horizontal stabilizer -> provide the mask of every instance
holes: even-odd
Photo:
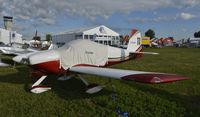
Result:
[[[158,73],[152,72],[137,71],[131,70],[123,70],[119,69],[103,68],[96,67],[82,66],[71,67],[70,71],[81,73],[95,75],[101,76],[108,77],[115,79],[124,80],[129,80],[138,82],[147,83],[164,83],[178,81],[188,79],[185,77],[173,74]]]

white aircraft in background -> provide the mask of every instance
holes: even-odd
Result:
[[[26,56],[34,53],[39,51],[43,51],[42,50],[30,48],[23,49],[22,47],[20,48],[21,47],[8,46],[4,45],[0,45],[0,52],[3,54],[8,55],[12,55],[16,56],[17,55],[21,55],[25,57],[24,54],[26,54]],[[0,67],[6,67],[11,65],[2,62],[0,57]],[[59,48],[56,46],[57,45],[51,44],[48,49],[48,50],[53,49]]]
[[[7,46],[9,47],[0,47],[0,49],[3,54],[10,55],[19,55],[28,53],[32,52],[36,52],[39,50],[29,48],[25,49],[19,48],[11,47]]]
[[[34,78],[35,77],[40,77],[32,86],[30,91],[33,93],[41,93],[51,89],[51,87],[41,86],[40,83],[50,74],[55,74],[63,77],[58,78],[61,80],[66,80],[74,76],[79,77],[84,83],[87,87],[86,92],[90,94],[98,92],[104,87],[99,85],[93,84],[89,84],[85,79],[80,76],[80,74],[89,74],[94,75],[103,76],[115,79],[124,80],[134,81],[144,83],[165,83],[188,79],[185,77],[173,74],[160,73],[129,70],[116,69],[110,68],[105,68],[105,67],[116,64],[135,58],[139,54],[147,53],[148,54],[158,54],[156,53],[144,52],[140,52],[142,48],[141,45],[141,35],[139,31],[136,31],[131,37],[128,44],[127,49],[118,48],[104,45],[93,42],[89,40],[74,40],[60,48],[56,49],[38,52],[32,54],[26,55],[22,55],[14,57],[13,60],[17,62],[27,63],[34,70],[32,74]]]

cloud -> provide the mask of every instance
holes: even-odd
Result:
[[[16,17],[23,20],[28,20],[32,17],[26,15],[18,14],[17,13]]]
[[[189,20],[195,18],[196,16],[192,14],[183,12],[177,15],[177,16],[184,20]]]
[[[141,17],[129,18],[127,21],[130,23],[136,22],[142,24],[148,22],[148,23],[150,22],[154,22],[167,21],[171,21],[179,19],[185,20],[189,20],[197,17],[196,15],[189,13],[182,12],[182,13],[173,14],[169,15],[164,15],[151,18]]]
[[[49,25],[55,24],[55,20],[50,18],[40,18],[40,22],[41,21]]]
[[[87,18],[91,20],[95,20],[96,18],[101,17],[105,19],[107,19],[113,14],[117,12],[124,13],[129,13],[135,11],[148,10],[160,8],[173,7],[177,7],[182,8],[186,6],[190,6],[191,7],[200,5],[200,1],[198,0],[156,0],[158,1],[152,0],[99,0],[47,0],[29,0],[31,1],[25,0],[0,0],[0,15],[11,15],[18,18],[18,19],[23,20],[35,19],[36,21],[40,21],[46,24],[54,24],[57,16],[61,15],[65,16],[76,17],[83,17]],[[188,19],[192,16],[188,16],[188,14],[182,14],[181,17],[187,19]]]
[[[148,16],[140,18],[140,17],[126,19],[130,22],[135,22],[135,21],[140,23],[151,22],[168,21],[178,19],[188,20],[197,17],[193,14],[187,13],[194,8],[199,9],[198,7],[200,4],[200,0],[0,0],[0,17],[7,15],[13,16],[16,21],[14,25],[14,29],[18,31],[22,31],[27,34],[31,29],[44,27],[47,25],[53,25],[57,23],[56,22],[64,20],[59,20],[59,18],[83,18],[93,22],[91,23],[98,23],[98,18],[102,18],[106,20],[114,14],[116,13],[127,14],[136,12],[141,11],[152,11],[153,17],[147,18]],[[177,14],[179,15],[174,14],[174,16],[165,16],[164,13],[162,17],[159,13],[155,12],[164,8],[178,8],[182,13]],[[0,24],[3,24],[1,19]],[[121,17],[116,17],[119,18]],[[122,29],[117,29],[120,30]]]
[[[152,18],[140,17],[133,18],[129,18],[127,21],[130,23],[134,23],[134,22],[142,24],[152,22],[168,21],[176,20],[177,18],[176,14],[175,16],[171,15],[168,16],[160,16]]]

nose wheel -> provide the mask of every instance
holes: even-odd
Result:
[[[51,89],[51,87],[46,86],[42,86],[40,85],[41,83],[47,76],[43,76],[37,80],[31,87],[30,92],[38,94],[41,93],[45,92]]]
[[[52,89],[50,88],[52,87],[44,86],[40,85],[42,81],[43,82],[45,80],[47,76],[43,76],[39,78],[31,87],[30,92],[37,94],[45,92]],[[91,83],[93,84],[89,84],[84,78],[79,75],[78,76],[81,80],[86,86],[86,88],[85,92],[89,94],[93,94],[98,92],[102,90],[104,86],[102,86],[97,84]],[[61,78],[58,80],[67,80],[69,79],[73,76],[70,76],[70,78],[68,77],[69,78],[64,77],[66,78]]]

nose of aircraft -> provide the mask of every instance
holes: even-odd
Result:
[[[59,55],[57,51],[55,50],[46,50],[48,51],[44,51],[38,52],[35,54],[30,55],[29,58],[29,64],[32,65],[33,65],[46,62],[57,60],[59,60]]]

